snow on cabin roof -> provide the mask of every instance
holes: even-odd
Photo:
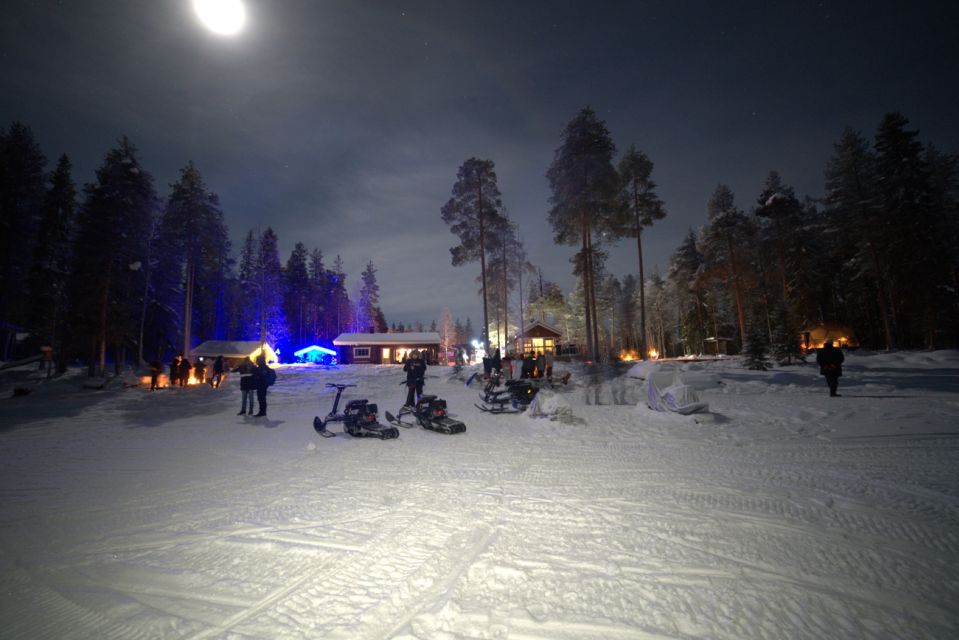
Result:
[[[247,357],[259,348],[261,344],[259,341],[230,341],[210,340],[202,343],[189,351],[190,357],[201,356],[206,356],[213,357],[221,355],[227,358]]]
[[[558,336],[562,336],[562,332],[558,329],[544,322],[538,320],[534,320],[531,324],[525,325],[523,333],[525,335],[535,328],[541,328],[553,333]]]
[[[343,333],[333,340],[334,346],[383,345],[409,345],[440,344],[440,337],[438,332],[410,332],[408,333]]]

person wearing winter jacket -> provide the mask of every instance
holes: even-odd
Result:
[[[247,358],[233,371],[240,374],[241,404],[241,410],[238,415],[253,414],[254,400],[254,393],[256,390],[256,382],[254,377],[255,367],[252,361]],[[247,412],[247,405],[249,408]]]
[[[820,367],[820,372],[825,378],[830,391],[830,397],[840,396],[837,391],[838,387],[838,380],[842,375],[842,365],[844,358],[842,351],[834,346],[832,340],[827,339],[824,343],[823,348],[818,350],[816,359],[817,363]]]
[[[189,360],[184,355],[178,366],[178,377],[180,386],[186,386],[188,383],[191,371],[193,367]]]
[[[422,396],[427,365],[425,361],[418,350],[413,350],[405,361],[403,370],[407,375],[406,382],[408,391],[405,406],[408,407],[413,407],[415,402]]]
[[[224,361],[222,355],[218,355],[213,364],[213,374],[210,380],[210,385],[215,388],[219,387],[222,380],[222,376],[224,372]]]
[[[270,376],[270,369],[267,364],[265,355],[260,354],[257,358],[254,376],[256,393],[258,405],[258,411],[253,417],[265,417],[267,414],[267,390],[271,383]]]

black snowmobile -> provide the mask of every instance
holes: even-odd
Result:
[[[317,416],[313,423],[314,429],[321,435],[325,437],[332,437],[337,435],[326,428],[330,422],[342,422],[344,426],[344,432],[354,437],[370,437],[384,439],[398,438],[399,432],[395,427],[380,424],[377,420],[378,408],[376,404],[370,403],[365,399],[350,400],[342,414],[337,413],[338,406],[342,392],[345,388],[357,386],[352,384],[341,384],[327,383],[327,387],[337,389],[332,409],[324,420]]]
[[[445,434],[456,434],[466,432],[466,427],[464,423],[449,417],[446,401],[433,395],[423,395],[412,408],[404,406],[395,417],[391,412],[385,412],[385,416],[389,423],[399,426],[410,428],[418,424],[423,428]]]
[[[477,408],[486,412],[498,414],[505,413],[519,413],[526,410],[539,390],[539,385],[532,379],[507,380],[503,389],[499,388],[501,384],[501,375],[495,374],[488,379],[479,397],[483,404],[476,404]]]

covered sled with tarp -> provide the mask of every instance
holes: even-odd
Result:
[[[647,391],[647,405],[651,410],[687,414],[708,412],[708,403],[701,401],[694,389],[683,381],[682,377],[671,371],[653,371],[646,377]]]

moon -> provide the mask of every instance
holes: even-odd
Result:
[[[246,16],[246,11],[242,0],[193,0],[194,9],[203,24],[214,33],[221,35],[233,35],[239,32],[245,24]]]

